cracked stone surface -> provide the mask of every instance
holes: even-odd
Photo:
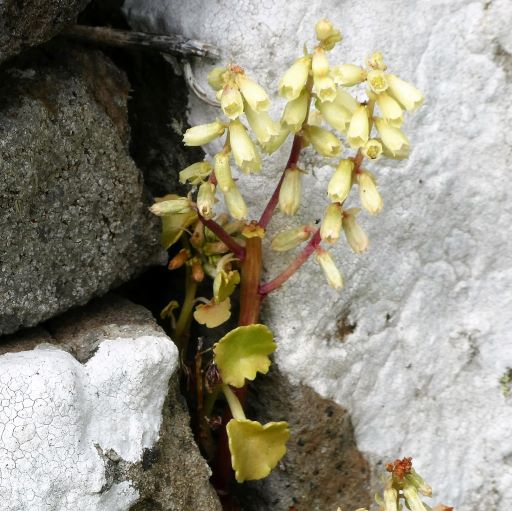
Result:
[[[148,311],[121,298],[112,295],[52,321],[45,330],[41,328],[26,331],[2,339],[0,362],[0,487],[3,511],[64,511],[77,509],[87,511],[127,511],[131,509],[163,509],[171,511],[199,509],[218,511],[218,503],[208,482],[209,472],[194,443],[188,423],[188,415],[180,401],[177,383],[178,354],[175,346],[156,324]]]
[[[72,23],[80,12],[90,0],[26,0],[22,2],[14,0],[0,0],[0,62],[9,58],[32,46],[40,44],[50,39],[59,33],[65,25]]]
[[[367,54],[377,49],[383,51],[392,70],[421,87],[426,97],[425,106],[404,125],[414,147],[409,160],[399,163],[385,160],[369,167],[377,174],[386,206],[380,218],[362,217],[362,222],[371,239],[370,252],[357,257],[343,245],[334,250],[347,284],[341,295],[328,290],[319,269],[313,261],[267,302],[266,317],[280,344],[276,356],[281,371],[297,383],[302,382],[349,411],[358,447],[376,468],[379,462],[406,455],[415,457],[417,467],[434,488],[439,499],[461,511],[496,511],[512,507],[512,449],[509,430],[512,419],[512,400],[503,396],[498,379],[512,366],[511,320],[512,294],[511,189],[508,185],[512,156],[511,121],[512,37],[509,27],[512,5],[508,0],[440,0],[433,2],[390,0],[385,2],[320,0],[287,2],[218,0],[179,2],[126,0],[124,9],[135,27],[178,33],[212,42],[222,48],[225,59],[240,63],[269,90],[275,91],[279,75],[301,51],[303,41],[312,41],[312,28],[318,17],[327,16],[343,29],[345,41],[334,53],[341,61],[361,63]],[[309,197],[301,207],[298,223],[321,217],[325,203],[325,186],[332,171],[327,162],[308,155],[302,160],[309,174],[303,181]],[[245,179],[255,217],[269,193],[286,158],[284,150],[269,161],[261,175]],[[192,124],[206,121],[219,114],[192,97],[190,101]],[[269,256],[265,266],[275,273],[286,264],[285,258]],[[209,64],[196,62],[195,75],[203,85]],[[278,215],[271,228],[293,223]],[[273,112],[281,111],[282,102],[276,103]]]
[[[140,172],[128,154],[129,130],[126,105],[130,86],[124,74],[98,51],[85,52],[59,43],[31,53],[3,68],[0,74],[0,219],[0,333],[11,333],[22,327],[35,325],[76,305],[82,305],[93,297],[105,294],[109,289],[126,281],[152,264],[160,263],[165,255],[159,246],[159,223],[148,211],[150,200],[144,188]]]

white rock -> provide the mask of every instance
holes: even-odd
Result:
[[[44,344],[31,351],[6,354],[0,357],[0,493],[2,497],[2,511],[69,511],[124,511],[137,501],[138,491],[126,480],[106,488],[105,462],[100,454],[113,450],[122,459],[132,462],[141,460],[143,449],[151,447],[157,439],[162,417],[161,412],[171,374],[176,370],[178,358],[176,347],[166,336],[149,335],[136,338],[119,338],[103,341],[94,356],[85,364],[80,363],[65,351]]]
[[[512,446],[511,441],[512,401],[503,397],[497,380],[512,364],[512,245],[510,230],[512,219],[510,172],[512,164],[511,105],[512,42],[510,28],[512,4],[506,0],[471,2],[464,0],[438,0],[430,2],[396,0],[384,2],[320,0],[280,2],[271,1],[193,0],[187,2],[126,0],[124,8],[134,26],[165,32],[176,32],[216,44],[223,50],[226,59],[233,59],[270,90],[276,90],[279,75],[301,51],[304,40],[311,44],[315,20],[326,15],[342,29],[346,40],[333,54],[345,62],[362,63],[365,56],[376,48],[384,52],[391,69],[423,90],[426,105],[404,125],[414,147],[410,159],[402,163],[385,160],[369,167],[377,173],[386,207],[379,218],[361,217],[371,239],[370,253],[357,257],[344,246],[335,249],[346,278],[346,288],[339,296],[325,288],[319,268],[312,262],[268,302],[267,319],[279,339],[278,362],[282,370],[350,410],[359,447],[374,461],[412,455],[419,470],[433,486],[439,499],[461,511],[503,510],[512,507]],[[308,195],[297,223],[320,217],[325,204],[325,188],[330,171],[323,162],[308,156],[305,185]],[[259,176],[248,179],[254,215],[268,196],[286,157],[282,154]],[[191,97],[191,122],[197,123],[209,120],[218,113]],[[358,325],[353,334],[340,341],[335,335],[340,317]],[[195,73],[202,83],[210,65],[196,62]],[[273,275],[286,262],[273,256]],[[272,226],[291,223],[278,216]]]

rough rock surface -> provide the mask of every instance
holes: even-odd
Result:
[[[176,348],[155,323],[148,311],[121,298],[111,295],[49,322],[46,330],[39,328],[18,333],[2,339],[0,362],[0,491],[2,495],[2,509],[6,511],[82,510],[93,511],[163,510],[174,511],[199,509],[219,511],[218,503],[208,482],[209,471],[194,442],[188,423],[188,415],[179,395],[177,378],[178,356]]]
[[[15,0],[0,0],[0,63],[26,49],[46,41],[57,35],[64,26],[74,21],[79,13],[87,4],[89,0],[26,0],[22,2]]]
[[[361,63],[366,55],[377,48],[385,53],[389,67],[424,90],[426,105],[404,125],[414,147],[410,159],[401,163],[384,160],[369,168],[377,173],[386,208],[379,218],[361,217],[371,240],[370,252],[358,258],[342,245],[335,251],[346,278],[346,288],[339,296],[324,286],[320,270],[312,261],[284,288],[268,301],[267,318],[279,341],[277,358],[281,371],[349,410],[358,447],[374,463],[409,454],[434,488],[437,496],[460,511],[496,511],[512,507],[512,471],[510,438],[512,400],[503,396],[498,379],[512,366],[511,320],[512,294],[511,189],[507,182],[512,162],[510,130],[512,109],[506,99],[512,92],[512,35],[508,27],[512,6],[507,0],[441,0],[434,2],[392,0],[385,2],[320,0],[287,2],[218,0],[181,2],[126,0],[125,9],[134,25],[205,39],[223,49],[225,57],[238,63],[274,92],[280,74],[300,52],[304,41],[312,41],[312,27],[319,17],[328,16],[344,31],[345,41],[334,53],[341,61]],[[297,223],[321,217],[325,203],[325,186],[332,171],[325,161],[310,157],[303,160],[310,174],[303,182],[308,195]],[[259,212],[286,157],[282,154],[260,175],[247,180],[254,213]],[[208,120],[219,113],[191,98],[191,123]],[[265,265],[276,273],[286,258],[274,258]],[[197,79],[204,80],[207,68],[199,62],[196,68]],[[274,227],[291,221],[278,217]]]
[[[162,252],[159,246],[159,222],[146,210],[149,204],[139,171],[127,152],[129,133],[126,107],[129,85],[124,75],[101,53],[51,47],[44,52],[36,50],[25,60],[3,70],[0,79],[0,236],[0,333],[13,332],[21,326],[32,326],[75,305],[79,305],[125,281],[141,270],[161,260]]]

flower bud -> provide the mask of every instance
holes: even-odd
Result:
[[[360,210],[357,208],[351,208],[343,212],[343,228],[347,241],[354,252],[361,253],[367,250],[368,246],[368,237],[356,221],[356,217]]]
[[[237,88],[231,85],[226,85],[223,90],[221,97],[221,107],[225,115],[232,120],[236,118],[244,112],[244,106],[242,96]]]
[[[210,219],[213,215],[213,208],[215,201],[215,186],[209,182],[205,182],[200,185],[197,197],[197,206],[199,214],[205,218]]]
[[[244,74],[237,74],[237,83],[244,98],[252,109],[257,112],[266,111],[269,106],[269,99],[267,94],[261,86],[254,81],[250,79]]]
[[[402,131],[398,128],[391,126],[384,119],[379,118],[375,119],[375,124],[381,138],[384,148],[391,157],[398,159],[402,159],[408,156],[409,150],[409,141]]]
[[[315,105],[326,122],[333,128],[341,133],[345,133],[348,128],[352,115],[349,110],[340,105],[335,100],[331,102],[322,102],[317,100]]]
[[[343,64],[332,68],[332,75],[334,80],[337,85],[341,85],[346,87],[350,87],[358,84],[362,82],[366,79],[366,71],[359,66],[351,64]]]
[[[391,487],[389,487],[384,490],[383,494],[384,498],[384,507],[383,511],[398,511],[398,494],[397,490]]]
[[[383,207],[383,200],[378,190],[374,179],[369,172],[363,171],[357,175],[357,178],[359,186],[359,196],[362,207],[371,214],[379,214]]]
[[[421,92],[411,84],[398,78],[397,76],[390,74],[387,75],[388,87],[388,92],[407,110],[412,110],[418,108],[422,103],[424,98]]]
[[[321,239],[331,244],[335,243],[339,239],[342,226],[342,211],[340,203],[333,203],[327,206],[321,226],[320,233]]]
[[[385,91],[388,87],[388,83],[386,79],[386,76],[384,72],[379,70],[372,70],[367,73],[367,80],[368,84],[373,92],[379,94]]]
[[[314,77],[314,83],[313,90],[316,94],[320,101],[325,101],[329,102],[334,100],[336,96],[337,90],[335,82],[331,76],[321,76],[319,77]]]
[[[200,249],[204,242],[205,237],[204,228],[204,224],[200,221],[198,221],[194,227],[190,240],[191,243],[195,248]]]
[[[345,159],[340,161],[336,170],[330,180],[327,188],[328,196],[331,201],[343,203],[349,195],[352,185],[352,177],[354,166],[354,161]]]
[[[261,160],[255,145],[249,136],[245,128],[239,120],[235,120],[230,122],[229,128],[231,148],[235,160],[237,164],[244,173],[257,172],[261,171]]]
[[[358,148],[364,145],[368,141],[369,135],[369,127],[368,112],[366,106],[360,105],[356,110],[351,120],[347,134],[347,138],[349,143],[352,148]]]
[[[268,154],[271,154],[281,147],[284,142],[288,136],[290,132],[288,129],[281,125],[277,134],[272,136],[268,142],[264,143],[260,143],[263,151]]]
[[[223,193],[227,192],[234,184],[234,179],[233,181],[231,170],[229,158],[230,158],[229,153],[220,152],[215,155],[214,160],[214,170],[217,183]]]
[[[432,497],[432,490],[431,486],[427,484],[423,478],[413,469],[412,469],[410,473],[405,476],[405,479],[408,484],[412,484],[418,491],[420,493],[428,497]]]
[[[340,272],[336,266],[329,252],[319,248],[316,252],[316,259],[318,263],[319,263],[330,286],[337,290],[341,289],[343,286],[343,281],[342,276]]]
[[[285,127],[292,132],[296,133],[301,129],[306,118],[310,99],[308,91],[305,88],[297,98],[287,103],[284,110],[281,121],[284,127]]]
[[[233,185],[228,191],[224,192],[224,196],[226,203],[226,205],[232,217],[239,220],[247,218],[248,210],[245,202],[237,186]]]
[[[286,168],[279,195],[279,207],[282,212],[288,215],[292,215],[296,213],[300,205],[301,197],[302,172],[297,168]]]
[[[188,146],[198,146],[206,144],[219,137],[225,132],[225,125],[217,119],[215,122],[192,127],[186,130],[183,139],[184,144]]]
[[[257,112],[247,105],[245,111],[246,117],[252,130],[256,136],[259,143],[264,144],[270,142],[271,138],[277,136],[280,132],[280,124],[273,120],[267,112]]]
[[[169,261],[168,265],[168,269],[172,271],[173,270],[177,269],[183,266],[190,257],[190,251],[186,249],[182,249]]]
[[[227,70],[225,67],[216,67],[209,72],[207,77],[209,85],[211,86],[213,90],[217,91],[221,90],[224,86],[225,82],[223,78]]]
[[[302,226],[285,230],[277,234],[272,241],[271,248],[276,251],[287,251],[295,248],[303,242],[309,239],[311,235],[311,230],[309,226],[304,225]]]
[[[318,40],[322,43],[322,47],[327,50],[331,50],[335,45],[338,42],[342,40],[342,37],[340,31],[335,29],[330,21],[326,19],[322,19],[316,23],[315,28],[316,36]]]
[[[279,94],[285,97],[287,101],[291,101],[298,97],[306,85],[311,67],[311,58],[308,56],[304,56],[295,61],[294,63],[285,73],[279,84]]]
[[[341,143],[338,138],[326,129],[314,126],[305,126],[304,132],[308,140],[320,155],[328,157],[334,157],[339,155],[342,149]]]
[[[426,507],[422,502],[415,487],[409,486],[406,485],[403,489],[403,494],[408,506],[411,511],[427,511]]]
[[[325,51],[321,48],[317,48],[314,53],[312,59],[312,72],[314,77],[323,77],[328,75],[330,69],[328,60],[325,54]]]
[[[383,150],[382,145],[377,139],[371,139],[363,146],[362,151],[363,155],[367,157],[372,160],[377,160],[381,155]]]
[[[384,71],[387,69],[387,65],[385,64],[383,60],[383,56],[381,52],[374,52],[373,54],[368,57],[367,56],[366,62],[368,66],[369,67],[373,69]]]
[[[212,169],[211,164],[207,161],[201,161],[203,162],[198,162],[191,165],[179,172],[179,180],[181,184],[183,184],[188,181],[193,185],[196,185],[200,183],[206,178],[208,177]]]
[[[382,116],[391,126],[396,127],[400,127],[403,121],[403,112],[401,107],[399,103],[387,93],[382,93],[377,95],[377,99],[376,101]]]
[[[185,197],[179,197],[179,198],[161,201],[154,204],[149,208],[152,213],[158,216],[163,216],[173,214],[181,214],[190,212],[192,210],[189,199]]]
[[[204,270],[200,261],[199,258],[195,257],[192,262],[191,265],[191,273],[192,279],[196,282],[202,282],[204,279],[205,275]]]

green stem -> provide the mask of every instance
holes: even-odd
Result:
[[[238,420],[242,420],[246,419],[246,417],[242,405],[240,401],[236,395],[230,388],[227,384],[222,384],[222,390],[224,394],[226,399],[232,415],[234,419]]]
[[[191,269],[187,266],[186,270],[185,295],[184,301],[180,313],[174,332],[175,341],[181,354],[186,350],[190,333],[190,326],[198,284],[192,277],[191,273]]]

